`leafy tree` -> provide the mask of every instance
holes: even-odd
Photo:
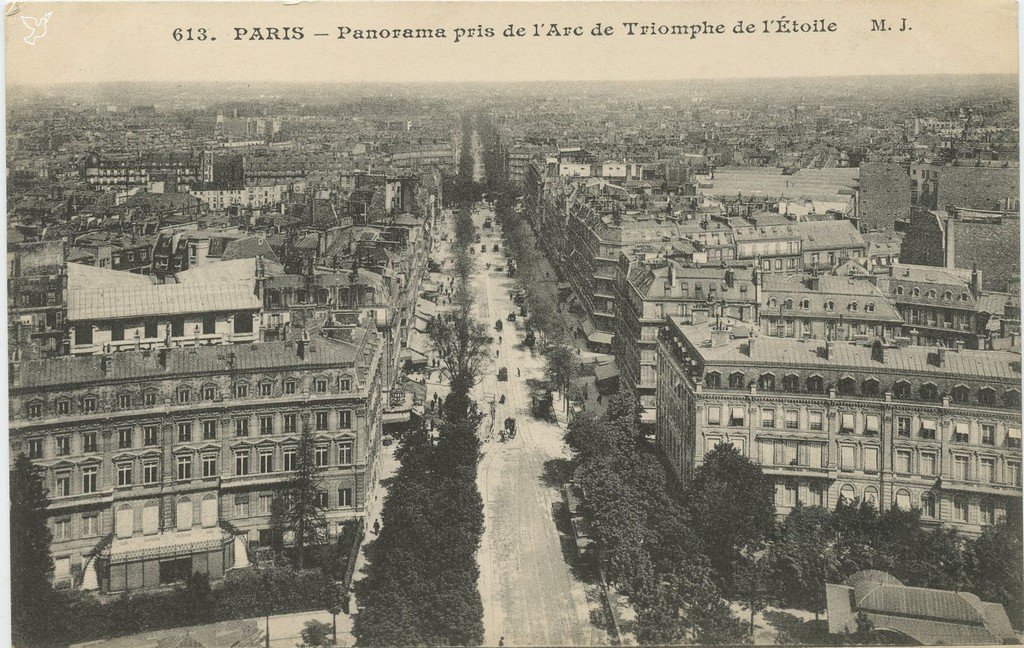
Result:
[[[758,547],[774,530],[774,487],[772,481],[765,477],[760,467],[752,462],[731,445],[719,444],[704,457],[704,462],[697,470],[686,492],[686,500],[690,519],[707,552],[713,566],[723,579],[723,583],[730,583],[735,564],[739,561],[741,551]]]
[[[762,557],[744,556],[734,573],[733,589],[742,605],[750,612],[749,632],[752,637],[755,629],[755,616],[766,608],[775,598],[774,580],[771,576],[768,560]]]
[[[325,507],[321,504],[322,480],[315,464],[315,450],[310,432],[308,421],[304,420],[296,459],[297,463],[295,472],[285,487],[285,508],[283,519],[285,527],[294,533],[294,542],[297,552],[297,568],[304,569],[308,546],[326,543],[327,527],[325,513]]]
[[[825,593],[825,582],[840,580],[840,561],[837,553],[838,537],[831,527],[831,513],[822,507],[805,507],[798,504],[785,519],[778,538],[771,548],[769,556],[773,567],[773,576],[777,583],[778,595],[784,605],[810,610],[818,615],[826,608]]]
[[[439,314],[431,323],[429,334],[435,350],[442,361],[444,375],[448,378],[451,388],[450,402],[446,402],[445,409],[449,417],[459,417],[467,415],[469,404],[469,392],[482,374],[490,338],[485,324],[475,321],[465,311],[445,314]]]
[[[1004,606],[1011,621],[1016,629],[1024,627],[1024,561],[1021,533],[1021,519],[1019,513],[1012,513],[1008,517],[989,527],[974,541],[972,549],[976,560],[971,571],[972,591],[985,601],[1000,603]]]
[[[47,523],[47,494],[40,472],[24,454],[19,454],[10,473],[10,534],[12,630],[15,645],[49,645],[52,591],[50,581],[54,567],[50,552],[52,535]]]
[[[565,437],[566,442],[572,450],[578,454],[582,462],[610,455],[614,453],[630,453],[635,452],[636,438],[626,429],[609,421],[605,418],[599,419],[590,413],[584,412],[572,420],[569,424]]]
[[[306,622],[301,631],[302,644],[298,648],[324,648],[335,645],[332,638],[333,630],[331,624],[325,623],[314,619]]]
[[[568,408],[568,392],[573,380],[577,377],[579,371],[576,351],[565,345],[556,345],[546,349],[545,356],[547,377],[551,382],[562,394]]]

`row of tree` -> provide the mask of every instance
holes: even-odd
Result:
[[[1015,626],[1022,627],[1022,575],[1024,571],[1019,510],[984,531],[980,537],[968,538],[947,527],[930,529],[921,524],[920,511],[892,509],[879,513],[871,503],[840,501],[834,510],[797,505],[781,523],[776,522],[773,481],[732,446],[721,444],[709,452],[686,488],[677,485],[641,441],[635,403],[631,397],[615,396],[604,418],[581,416],[571,423],[566,440],[578,454],[578,478],[586,493],[585,507],[604,552],[602,559],[609,579],[630,596],[638,612],[637,638],[645,642],[740,640],[734,620],[717,601],[732,600],[747,609],[752,617],[770,604],[820,613],[826,608],[825,583],[839,583],[863,568],[887,571],[907,585],[973,592],[984,600],[1003,604]],[[860,640],[873,637],[866,631]]]
[[[467,285],[472,272],[472,257],[467,250],[476,237],[467,205],[455,211],[455,240],[458,310],[434,318],[429,333],[451,388],[442,408],[443,414],[436,437],[424,426],[404,433],[396,451],[400,466],[389,487],[382,513],[382,527],[376,540],[367,547],[366,577],[355,586],[360,606],[353,629],[358,645],[373,646],[416,645],[479,645],[483,640],[483,609],[478,587],[478,568],[475,557],[483,532],[483,504],[475,482],[481,449],[477,431],[482,417],[469,392],[480,377],[488,338],[485,325],[472,320]]]

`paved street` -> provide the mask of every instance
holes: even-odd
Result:
[[[492,252],[494,243],[501,244],[500,229],[481,229],[484,213],[474,216],[488,252],[481,254],[479,244],[475,249],[477,263],[472,288],[475,297],[474,314],[491,328],[499,354],[473,393],[486,415],[490,410],[484,399],[505,394],[508,402],[496,405],[495,426],[488,417],[482,425],[485,457],[479,468],[478,485],[485,503],[485,530],[478,560],[481,569],[480,588],[484,606],[485,644],[496,645],[503,636],[506,645],[587,645],[608,642],[605,632],[591,624],[585,586],[571,573],[568,538],[562,538],[556,524],[556,511],[561,511],[558,477],[550,475],[553,468],[571,455],[562,440],[563,430],[556,425],[534,419],[530,414],[530,395],[527,379],[543,377],[543,360],[519,346],[523,329],[504,320],[514,308],[508,292],[514,281],[493,267],[506,265],[503,252]],[[517,418],[518,432],[516,439],[503,443],[498,440],[498,429],[508,415]],[[498,382],[495,375],[501,366],[509,367],[509,382]],[[498,318],[505,322],[502,334],[494,332],[493,325]]]

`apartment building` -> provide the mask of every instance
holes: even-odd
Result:
[[[297,449],[302,433],[312,434],[315,464],[321,469],[322,497],[332,535],[340,522],[360,516],[374,483],[381,427],[380,370],[382,345],[374,329],[353,328],[335,340],[315,333],[296,341],[222,347],[168,348],[92,356],[51,358],[12,364],[9,443],[12,457],[24,453],[41,469],[50,497],[48,508],[55,584],[112,592],[137,591],[172,584],[199,570],[217,579],[231,567],[245,566],[246,543],[267,544],[272,541],[271,507],[297,466]]]
[[[927,523],[949,525],[969,533],[978,533],[1021,501],[1021,357],[1018,353],[888,345],[877,340],[870,344],[759,338],[748,329],[689,324],[673,316],[660,333],[658,346],[657,441],[679,479],[689,480],[707,452],[720,442],[733,445],[775,480],[777,511],[784,515],[798,503],[833,507],[839,498],[869,500],[880,509],[917,507]]]

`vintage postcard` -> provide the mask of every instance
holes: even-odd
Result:
[[[1001,645],[1024,639],[1021,458],[1020,136],[1017,3],[1011,0],[669,1],[652,2],[17,2],[6,4],[6,211],[10,644],[20,647],[198,647],[710,645]]]

